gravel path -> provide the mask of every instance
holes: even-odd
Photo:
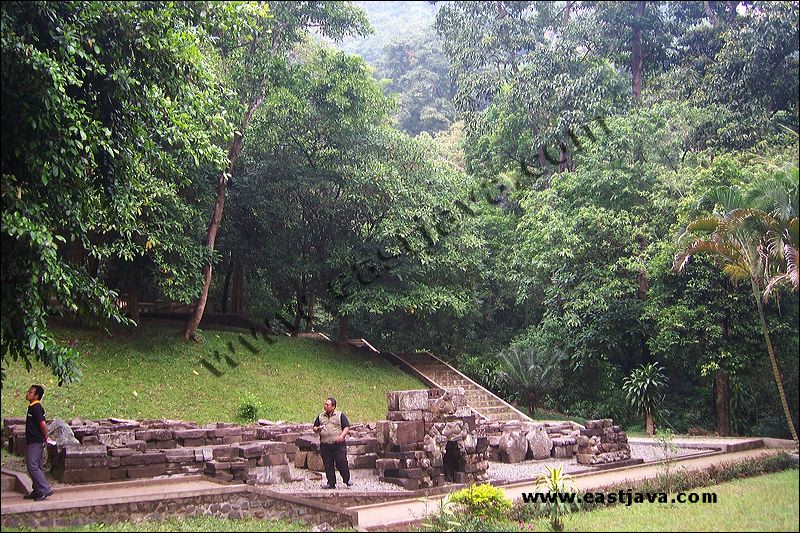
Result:
[[[513,481],[533,479],[545,471],[546,466],[553,468],[563,466],[563,472],[570,474],[595,471],[595,467],[578,464],[574,458],[564,459],[552,459],[547,460],[533,461],[511,464],[490,461],[489,474],[491,480],[503,480]],[[646,462],[664,459],[663,452],[660,447],[646,445],[630,444],[632,458],[641,458]],[[676,456],[682,456],[700,453],[710,450],[688,448],[678,448]]]
[[[562,466],[564,473],[577,473],[595,471],[594,467],[578,464],[574,458],[562,459],[552,459],[537,461],[528,461],[512,464],[496,462],[490,462],[488,472],[490,479],[513,481],[533,479],[545,471],[545,466],[555,467]],[[293,479],[300,479],[293,482],[270,485],[266,488],[279,492],[288,493],[323,492],[321,486],[325,481],[325,474],[304,469],[296,469],[293,464],[289,464],[290,470]],[[337,491],[381,492],[392,491],[402,491],[403,489],[396,485],[379,481],[371,469],[351,469],[352,488],[348,488],[341,482],[341,478],[337,471]],[[663,451],[657,446],[631,444],[632,458],[642,458],[645,462],[663,459]],[[708,450],[685,448],[679,448],[676,455],[680,456],[700,453]]]
[[[264,487],[277,492],[290,493],[315,492],[328,491],[322,488],[322,484],[326,482],[325,472],[315,472],[305,469],[297,469],[290,463],[290,471],[293,479],[300,478],[300,481],[270,485]],[[337,485],[334,492],[346,491],[373,492],[402,491],[402,487],[392,484],[379,481],[372,469],[350,469],[353,486],[349,488],[342,483],[340,475],[337,471]]]

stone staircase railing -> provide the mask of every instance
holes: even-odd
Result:
[[[468,405],[480,416],[485,419],[491,421],[519,420],[524,421],[533,421],[532,419],[508,403],[475,382],[448,364],[429,352],[420,352],[405,354],[400,354],[389,352],[389,355],[427,384],[436,388],[459,387],[464,388]]]

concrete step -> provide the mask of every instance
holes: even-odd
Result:
[[[10,491],[14,491],[15,489],[16,478],[12,476],[3,473],[0,479],[0,489],[4,492]]]

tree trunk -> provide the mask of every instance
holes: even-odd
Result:
[[[291,336],[296,337],[299,333],[301,321],[303,317],[304,311],[303,293],[299,287],[296,291],[296,309],[294,321],[291,330]]]
[[[655,431],[654,421],[653,416],[651,413],[646,413],[645,417],[646,431],[647,435],[649,436],[653,436]]]
[[[536,408],[538,404],[538,398],[534,395],[529,395],[528,398],[528,405],[527,405],[529,413],[530,418],[535,419],[535,414]]]
[[[204,283],[201,293],[197,301],[192,314],[187,324],[184,335],[184,340],[194,339],[195,332],[202,318],[207,301],[212,275],[212,259],[215,240],[221,221],[229,176],[232,175],[237,160],[242,150],[243,134],[251,121],[254,114],[266,97],[266,93],[262,90],[250,102],[246,113],[242,121],[240,130],[234,132],[234,139],[228,154],[228,166],[226,170],[220,173],[217,186],[217,195],[213,212],[206,236],[206,247],[208,251],[208,261],[203,269]],[[255,38],[252,45],[255,46]]]
[[[231,312],[240,316],[243,312],[243,298],[244,274],[243,263],[239,255],[234,263],[233,268],[233,276],[231,302]]]
[[[635,9],[633,27],[632,56],[632,63],[631,67],[632,73],[632,99],[635,101],[639,99],[641,93],[642,79],[642,66],[643,62],[642,47],[642,33],[641,28],[642,20],[645,10],[645,1],[637,1]]]
[[[222,313],[228,313],[228,300],[230,284],[234,265],[234,256],[233,252],[230,252],[230,258],[228,268],[226,274],[223,293],[221,302],[220,309]]]
[[[797,449],[798,446],[798,438],[784,390],[776,356],[771,341],[761,301],[761,292],[755,281],[751,276],[751,287],[756,301],[763,334],[766,342],[770,361],[772,366],[774,377],[778,390],[780,399],[791,435]]]
[[[138,280],[138,274],[135,263],[130,263],[127,276],[127,290],[128,294],[126,314],[132,320],[138,324],[140,320],[139,306],[140,294]]]
[[[340,316],[339,324],[338,341],[338,347],[341,352],[349,352],[349,316],[346,314]]]
[[[315,291],[312,289],[310,293],[310,296],[307,309],[306,320],[305,333],[311,333],[313,324],[315,305]]]
[[[720,436],[731,436],[730,406],[729,379],[728,372],[721,370],[717,370],[715,374],[715,394],[717,417],[717,431]]]
[[[193,339],[196,330],[202,318],[207,301],[212,275],[212,256],[216,237],[222,217],[227,186],[228,177],[232,172],[241,150],[243,137],[241,132],[237,131],[234,135],[234,140],[228,154],[229,164],[227,169],[221,173],[218,179],[216,200],[211,220],[207,231],[206,246],[208,253],[207,263],[203,268],[204,284],[200,295],[197,301],[184,333],[184,340]]]

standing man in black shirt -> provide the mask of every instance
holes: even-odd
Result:
[[[40,385],[32,385],[25,396],[29,403],[26,420],[26,439],[27,443],[26,454],[26,462],[28,471],[33,483],[33,491],[24,498],[31,499],[37,501],[43,501],[53,494],[51,487],[45,476],[44,469],[44,448],[48,438],[48,430],[45,418],[45,413],[41,403],[44,392],[44,388]]]
[[[326,489],[335,489],[336,483],[336,472],[335,468],[339,470],[343,481],[348,488],[352,486],[347,458],[346,444],[345,440],[348,433],[350,424],[345,414],[336,410],[336,398],[328,397],[324,404],[324,411],[314,420],[313,430],[320,435],[320,450],[327,477],[327,483],[322,487]]]

